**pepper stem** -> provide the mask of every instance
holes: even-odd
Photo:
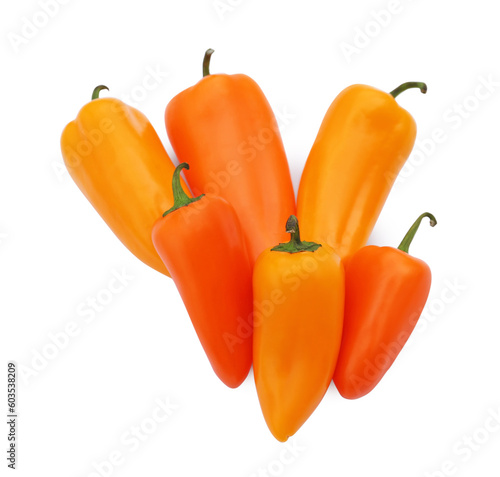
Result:
[[[437,223],[435,216],[427,212],[420,215],[411,227],[403,239],[401,243],[398,248],[400,250],[404,252],[409,253],[409,247],[419,227],[421,222],[424,217],[428,217],[430,220],[430,224],[433,228]]]
[[[406,82],[396,88],[392,91],[390,92],[390,96],[391,95],[395,98],[400,94],[405,91],[412,88],[419,88],[421,92],[421,93],[425,94],[427,91],[427,86],[425,83],[421,82]]]
[[[211,75],[209,69],[211,56],[214,52],[214,50],[210,48],[206,50],[205,55],[203,61],[203,77]]]
[[[309,251],[313,252],[318,249],[322,245],[317,243],[311,242],[301,241],[300,236],[300,231],[297,217],[291,214],[286,223],[286,232],[291,234],[290,241],[286,243],[281,243],[275,247],[271,248],[271,251],[275,251],[291,253],[296,253],[305,251]]]
[[[104,90],[109,90],[109,88],[107,86],[103,85],[98,85],[94,90],[92,94],[92,98],[90,99],[94,100],[99,98],[99,95],[100,91]]]
[[[185,192],[182,187],[180,178],[180,174],[183,168],[189,170],[189,165],[186,163],[180,163],[175,169],[173,175],[172,182],[172,186],[174,203],[172,207],[163,213],[163,217],[176,210],[180,208],[188,205],[201,199],[205,195],[203,194],[195,198],[190,198]]]

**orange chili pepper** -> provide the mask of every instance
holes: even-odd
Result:
[[[254,300],[254,378],[262,411],[268,427],[277,440],[284,442],[298,430],[318,405],[329,387],[337,359],[341,340],[344,302],[344,271],[340,259],[330,247],[311,242],[301,242],[297,217],[291,216],[287,222],[286,231],[291,234],[291,240],[263,252],[256,262],[253,276]]]
[[[346,294],[344,326],[341,348],[333,380],[343,398],[356,399],[369,393],[380,381],[400,352],[414,328],[425,304],[429,293],[431,282],[431,271],[426,263],[408,254],[409,246],[423,218],[428,216],[432,227],[437,221],[431,213],[424,213],[415,221],[398,248],[370,246],[363,247],[352,256],[346,267]]]
[[[209,59],[214,50],[208,49],[205,55],[203,67],[203,78],[195,85],[175,96],[167,106],[165,114],[166,129],[173,148],[180,162],[189,162],[192,168],[185,177],[194,195],[204,192],[212,193],[226,199],[234,208],[242,225],[253,262],[263,250],[287,238],[279,224],[285,222],[289,215],[295,213],[295,199],[288,165],[279,130],[272,110],[265,96],[255,81],[245,75],[209,74]]]
[[[66,168],[78,187],[115,234],[134,255],[152,268],[166,275],[171,276],[154,248],[151,236],[153,225],[160,215],[174,203],[170,184],[175,168],[153,127],[146,117],[139,111],[114,98],[99,98],[99,92],[107,87],[102,85],[95,88],[91,102],[82,107],[76,119],[68,124],[62,133],[61,148]],[[188,194],[188,187],[183,183],[183,187]]]
[[[168,276],[168,271],[155,250],[151,238],[153,224],[161,214],[174,203],[170,183],[175,167],[166,152],[156,132],[146,117],[139,111],[114,98],[98,98],[99,92],[108,87],[98,86],[94,91],[91,101],[80,110],[76,119],[68,124],[62,133],[61,144],[62,153],[68,172],[81,191],[115,234],[130,251],[150,267]],[[185,183],[183,187],[188,191]]]
[[[154,245],[174,280],[202,345],[217,376],[228,386],[234,388],[241,384],[249,372],[252,362],[252,270],[240,224],[234,211],[228,202],[219,197],[204,195],[190,199],[180,185],[180,173],[183,168],[190,169],[186,163],[181,163],[176,169],[172,180],[174,204],[154,225],[152,235]]]
[[[395,97],[407,89],[417,87],[424,93],[428,90],[424,83],[412,82],[401,85],[389,94],[372,87],[363,85],[353,85],[343,90],[332,103],[325,116],[304,168],[298,192],[298,218],[301,224],[303,236],[307,239],[328,243],[344,259],[366,244],[398,173],[404,164],[414,145],[416,134],[416,123],[407,111],[397,105]]]

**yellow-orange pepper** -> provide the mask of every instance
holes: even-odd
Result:
[[[416,138],[416,123],[408,112],[399,106],[395,100],[396,96],[407,89],[417,87],[425,94],[427,87],[423,82],[408,82],[388,93],[366,85],[353,85],[343,90],[332,103],[325,116],[306,163],[299,186],[297,212],[303,235],[306,239],[328,243],[344,260],[366,244],[396,178],[412,149]]]
[[[284,442],[297,431],[317,407],[328,389],[335,367],[341,343],[344,301],[344,271],[340,259],[329,246],[301,241],[296,217],[292,215],[287,222],[287,232],[291,234],[291,240],[263,252],[256,261],[253,277],[254,303],[254,376],[261,408],[268,427],[277,440]]]
[[[150,267],[166,275],[171,276],[154,248],[151,236],[153,225],[162,213],[173,206],[172,179],[175,168],[152,125],[140,111],[114,98],[98,98],[99,93],[106,86],[97,86],[92,96],[92,101],[83,106],[76,119],[68,124],[62,133],[61,148],[65,164],[71,177],[89,201],[115,234],[130,251]],[[189,193],[186,185],[182,182],[184,190]]]

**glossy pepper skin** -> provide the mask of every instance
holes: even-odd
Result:
[[[284,442],[300,428],[318,405],[329,387],[337,359],[341,340],[344,302],[344,272],[340,259],[330,247],[309,242],[301,242],[296,216],[291,216],[287,223],[287,231],[293,235],[291,241],[263,252],[256,262],[253,276],[254,298],[254,376],[259,400],[265,420],[271,432],[277,440]]]
[[[431,271],[426,263],[408,254],[408,248],[418,228],[423,217],[430,217],[432,227],[437,223],[432,214],[425,213],[419,217],[403,240],[399,248],[370,246],[363,247],[353,255],[346,267],[346,295],[344,325],[341,349],[334,375],[334,382],[341,395],[348,399],[357,399],[369,393],[380,381],[400,352],[414,328],[425,304],[429,293],[431,282]]]
[[[62,133],[61,148],[65,164],[70,175],[76,184],[99,214],[124,245],[137,257],[152,268],[168,276],[168,271],[154,248],[151,238],[153,224],[161,214],[173,204],[172,190],[170,185],[175,167],[171,161],[153,127],[145,116],[139,111],[114,98],[98,98],[99,91],[108,88],[99,85],[94,91],[91,102],[83,106],[76,119],[68,124]],[[185,183],[183,187],[188,191]]]
[[[342,91],[328,109],[309,155],[300,181],[297,204],[297,212],[304,238],[328,243],[344,260],[366,244],[396,178],[412,149],[416,138],[416,125],[409,113],[397,104],[395,97],[407,88],[418,87],[424,94],[427,88],[424,83],[405,83],[389,94],[372,87],[363,85],[353,85]]]
[[[181,169],[190,167],[183,162],[177,168],[173,178],[174,206],[155,223],[152,234],[154,246],[169,270],[181,296],[202,345],[217,376],[229,387],[236,388],[245,380],[252,363],[252,270],[240,224],[234,211],[228,202],[219,197],[205,195],[190,200],[181,188],[179,180]]]
[[[203,78],[195,85],[180,93],[171,100],[166,109],[165,120],[168,137],[180,162],[190,162],[191,168],[186,174],[186,179],[194,195],[202,193],[212,193],[224,198],[234,207],[244,231],[252,261],[256,260],[260,252],[287,238],[280,225],[285,222],[290,214],[295,214],[295,198],[285,151],[273,111],[259,86],[247,75],[209,74],[209,59],[214,50],[208,50],[204,58]]]

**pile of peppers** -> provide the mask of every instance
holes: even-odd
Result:
[[[427,217],[433,227],[437,221],[431,213],[423,213],[413,224],[398,248],[365,246],[397,176],[413,148],[416,136],[415,120],[395,102],[398,95],[412,87],[426,93],[425,83],[409,82],[388,93],[369,86],[355,84],[342,91],[329,107],[305,164],[296,204],[287,158],[274,113],[258,84],[245,74],[210,74],[209,65],[213,49],[206,50],[201,81],[176,95],[165,108],[166,132],[180,164],[176,168],[151,124],[141,112],[112,97],[98,98],[105,85],[95,88],[92,99],[64,129],[61,140],[62,155],[72,179],[122,243],[145,264],[174,280],[200,341],[217,377],[232,389],[244,382],[253,364],[257,394],[266,423],[276,439],[283,442],[296,433],[320,403],[332,380],[342,397],[356,400],[372,391],[391,366],[413,331],[429,294],[432,273],[425,262],[409,255],[409,247],[422,220]]]

